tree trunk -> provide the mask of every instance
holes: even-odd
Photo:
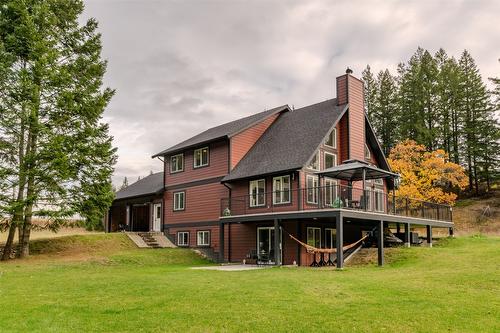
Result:
[[[10,259],[11,251],[12,253],[13,242],[15,234],[16,228],[14,221],[11,221],[9,228],[9,233],[4,247],[2,256],[0,260],[3,261]]]

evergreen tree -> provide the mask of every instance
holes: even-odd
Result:
[[[128,181],[127,177],[124,177],[123,183],[122,184],[120,188],[120,190],[122,190],[126,188],[127,186],[128,188]]]
[[[362,73],[362,79],[364,83],[364,93],[365,111],[371,123],[373,120],[372,111],[374,110],[376,101],[377,91],[377,83],[369,65],[368,65]]]
[[[387,156],[390,150],[396,143],[398,115],[397,110],[397,89],[394,78],[387,69],[378,74],[377,79],[378,85],[375,103],[376,106],[372,112],[374,120],[373,121],[373,125],[381,142],[382,149]]]
[[[33,216],[41,217],[51,222],[50,227],[56,230],[68,217],[77,213],[85,217],[88,225],[98,226],[113,198],[110,178],[116,158],[107,124],[102,123],[102,114],[114,92],[109,89],[102,89],[102,81],[106,68],[106,62],[101,59],[101,39],[97,31],[97,22],[92,18],[80,26],[79,18],[83,11],[83,2],[76,0],[0,0],[0,67],[3,77],[0,81],[0,132],[2,137],[0,171],[0,187],[7,187],[17,192],[13,201],[0,196],[2,214],[8,217],[9,236],[4,251],[4,259],[10,254],[13,240],[13,232],[18,227],[20,248],[18,252],[21,257],[29,254],[29,242]]]

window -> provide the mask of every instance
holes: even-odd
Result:
[[[370,158],[371,160],[371,155],[370,150],[367,144],[365,144],[365,159],[369,160]]]
[[[337,155],[332,153],[325,152],[324,155],[324,168],[327,169],[333,167],[337,165]]]
[[[319,157],[318,159],[319,152],[315,152],[317,153],[312,157],[311,161],[308,166],[308,168],[315,170],[319,170],[320,169],[319,162]]]
[[[325,145],[330,147],[335,148],[337,147],[337,135],[336,128],[334,128],[329,134],[326,140],[325,141]]]
[[[307,244],[314,247],[319,248],[321,247],[321,228],[309,227],[307,229]]]
[[[196,168],[206,166],[209,164],[209,148],[207,147],[206,147],[194,150],[194,168]]]
[[[189,232],[178,232],[177,235],[177,245],[180,246],[189,246]]]
[[[156,204],[158,205],[154,205],[156,206],[156,210],[155,215],[156,213],[156,219],[160,219],[161,217],[161,204]]]
[[[198,231],[197,234],[197,245],[200,246],[209,246],[210,244],[210,231]]]
[[[263,206],[265,205],[265,179],[261,179],[259,180],[250,181],[249,185],[250,203],[250,207],[254,207]]]
[[[379,212],[385,211],[384,210],[384,192],[381,190],[377,189],[376,188],[374,192],[375,206],[375,210]]]
[[[183,154],[179,154],[170,157],[170,172],[173,173],[179,172],[183,171],[184,165],[184,156]]]
[[[329,178],[325,178],[325,203],[326,207],[337,208],[341,208],[341,203],[337,202],[338,194],[338,190],[337,181],[333,179]]]
[[[317,204],[318,202],[318,178],[315,176],[308,175],[307,178],[307,202],[310,203]]]
[[[325,248],[335,248],[336,246],[336,229],[329,228],[325,228]]]
[[[273,204],[277,204],[290,203],[290,176],[288,175],[286,176],[274,177],[273,180]]]
[[[185,192],[175,192],[174,195],[174,211],[178,211],[186,209],[185,208]]]
[[[372,191],[370,187],[366,187],[365,189],[366,203],[366,210],[371,211],[372,209],[372,202],[371,193]],[[363,201],[362,203],[364,206],[365,202],[365,201]],[[365,200],[364,196],[363,199],[364,200]]]
[[[379,185],[383,185],[384,183],[383,184],[383,179],[381,178],[377,178],[379,179],[374,179],[374,183]]]

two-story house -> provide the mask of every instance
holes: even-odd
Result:
[[[308,265],[317,263],[320,259],[308,252],[304,244],[317,248],[335,248],[337,266],[342,267],[345,244],[354,243],[368,232],[378,233],[379,249],[383,250],[383,231],[393,225],[404,226],[403,239],[410,244],[410,225],[427,226],[429,244],[432,238],[432,227],[453,227],[449,207],[411,201],[407,198],[395,198],[394,191],[397,175],[392,173],[364,110],[363,83],[348,69],[345,74],[336,78],[336,98],[294,110],[285,105],[212,128],[154,155],[164,162],[164,171],[150,176],[118,193],[109,218],[108,231],[116,230],[120,224],[130,231],[152,230],[165,232],[178,246],[208,248],[218,255],[221,261],[236,262],[255,260],[259,263]]]

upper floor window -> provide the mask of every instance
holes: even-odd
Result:
[[[375,203],[374,207],[376,211],[380,212],[384,211],[384,202],[385,196],[383,191],[379,189],[375,189],[374,192],[374,199]]]
[[[365,159],[369,160],[370,158],[371,160],[371,155],[370,150],[367,144],[365,144]]]
[[[196,168],[206,166],[209,164],[209,148],[207,147],[206,147],[194,150],[194,168]]]
[[[329,134],[326,140],[325,141],[325,145],[333,148],[337,148],[337,135],[336,128],[334,128]]]
[[[325,178],[325,184],[324,191],[325,199],[324,197],[326,207],[332,207],[339,208],[339,206],[341,206],[340,202],[337,202],[338,194],[339,189],[337,185],[338,185],[337,180],[329,178]]]
[[[379,185],[383,185],[384,183],[382,178],[376,178],[378,179],[374,179],[374,183]]]
[[[319,152],[316,152],[314,156],[312,158],[308,166],[308,168],[315,170],[319,170],[320,169],[319,162]]]
[[[290,203],[290,176],[288,175],[286,176],[274,177],[273,180],[273,204],[277,204]]]
[[[250,207],[254,207],[263,206],[265,205],[265,179],[261,179],[259,180],[250,181],[249,185],[250,203]]]
[[[184,165],[184,156],[183,154],[179,154],[170,157],[170,172],[173,173],[179,172],[183,171]]]
[[[325,152],[324,155],[324,168],[327,169],[333,167],[337,165],[337,155],[332,153]]]
[[[307,184],[306,182],[307,190],[307,201],[308,203],[317,204],[318,202],[318,185],[319,187],[318,177],[310,175],[308,175],[307,178]]]
[[[184,210],[185,208],[185,192],[175,192],[174,195],[174,201],[173,210],[176,211]]]

